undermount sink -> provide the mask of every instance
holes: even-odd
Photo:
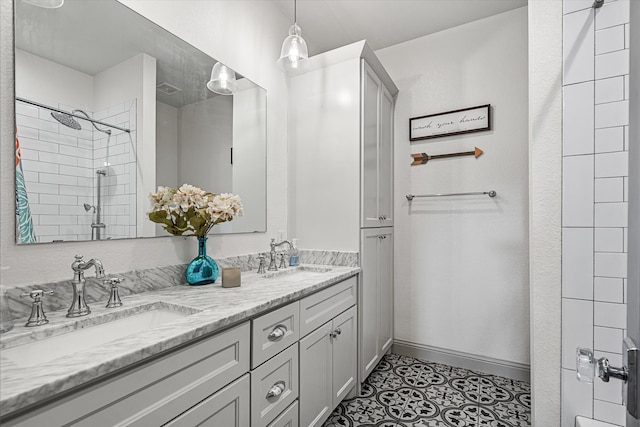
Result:
[[[289,267],[285,269],[281,269],[277,271],[268,271],[261,276],[265,278],[270,278],[283,276],[287,276],[297,274],[320,273],[325,273],[330,272],[334,269],[328,267],[318,266],[313,266],[305,265],[303,266]]]
[[[22,367],[31,367],[109,343],[177,320],[198,312],[192,308],[157,302],[114,313],[110,313],[97,317],[88,316],[77,320],[75,324],[76,329],[16,346],[2,349],[2,357],[7,359]],[[115,314],[115,318],[111,317]]]

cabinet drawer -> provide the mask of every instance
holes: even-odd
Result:
[[[241,325],[183,347],[142,365],[107,379],[53,403],[16,420],[9,421],[8,425],[34,426],[61,425],[73,424],[79,426],[147,426],[164,424],[247,372],[249,368],[249,358],[250,326],[248,321]]]
[[[192,426],[215,427],[245,427],[249,425],[250,381],[250,376],[247,374],[238,380],[209,397],[167,424],[165,426],[174,427]]]
[[[294,343],[299,339],[299,302],[295,302],[279,309],[252,320],[252,368],[255,368]]]
[[[251,421],[252,427],[262,427],[266,426],[298,397],[298,356],[297,345],[293,345],[287,349],[266,362],[251,372]]]
[[[298,427],[298,401],[296,401],[291,405],[279,416],[267,427]]]
[[[300,336],[303,337],[345,310],[354,305],[357,300],[357,275],[301,300],[300,305]]]

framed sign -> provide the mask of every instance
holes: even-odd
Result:
[[[409,123],[410,137],[410,141],[414,141],[481,131],[487,130],[491,130],[491,105],[485,105],[418,117],[410,118]]]

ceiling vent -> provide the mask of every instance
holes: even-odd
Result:
[[[166,82],[161,82],[163,83],[160,83],[156,86],[157,90],[167,95],[172,95],[174,94],[182,91],[183,90]]]

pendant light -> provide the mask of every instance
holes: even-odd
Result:
[[[237,84],[235,72],[230,68],[219,62],[217,62],[212,69],[210,80],[207,84],[207,88],[213,92],[223,95],[230,95],[237,90]]]
[[[289,30],[289,35],[284,41],[282,46],[280,58],[277,62],[284,71],[294,74],[295,73],[305,69],[309,63],[307,45],[301,34],[302,32],[300,28],[297,24],[296,7],[296,0],[294,0],[294,23]]]

